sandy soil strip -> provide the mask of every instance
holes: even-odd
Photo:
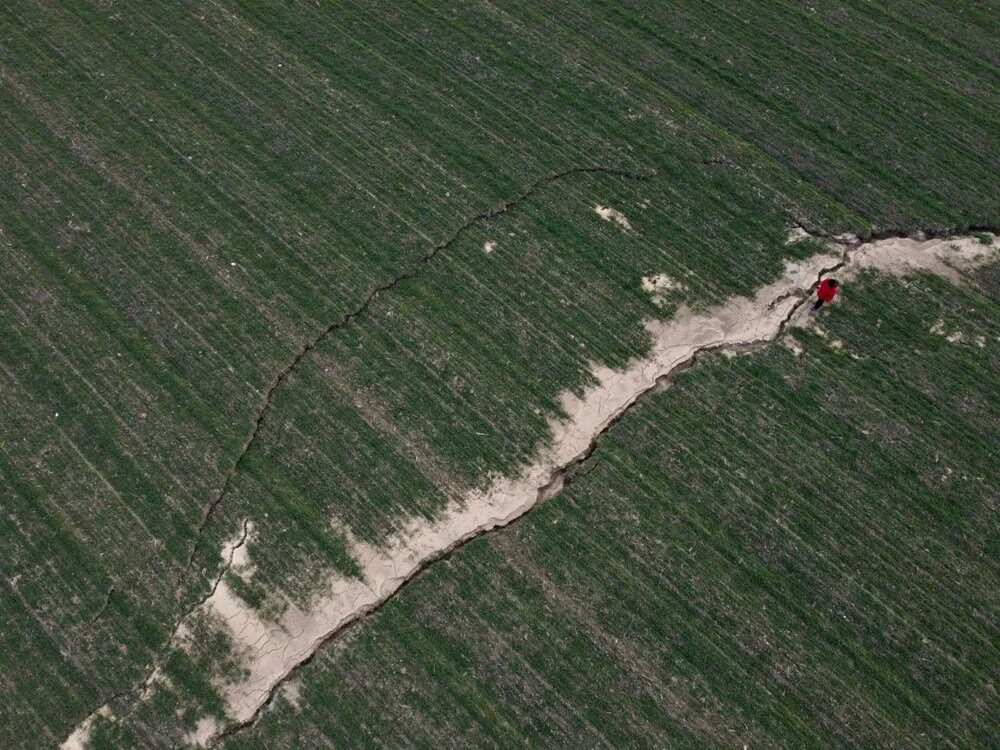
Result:
[[[83,720],[60,746],[60,750],[85,750],[89,744],[90,735],[92,731],[94,722],[98,716],[111,717],[111,711],[108,705],[104,705],[96,710]]]
[[[683,307],[671,321],[647,323],[653,342],[651,352],[619,371],[595,365],[596,384],[579,397],[566,392],[562,399],[567,418],[552,423],[552,439],[517,477],[497,479],[487,490],[473,493],[447,510],[433,523],[415,519],[382,549],[355,542],[355,553],[364,573],[364,581],[333,576],[326,592],[307,609],[291,606],[278,623],[268,622],[247,606],[223,580],[195,614],[207,611],[227,621],[248,676],[237,683],[219,686],[234,726],[252,721],[277,687],[332,634],[380,606],[424,567],[469,539],[512,522],[540,502],[560,492],[563,470],[588,454],[599,435],[640,397],[664,384],[668,375],[691,362],[699,352],[716,349],[737,351],[775,341],[788,323],[809,317],[809,293],[822,275],[834,271],[841,280],[869,267],[899,275],[923,269],[960,282],[960,270],[997,257],[997,244],[983,245],[976,237],[924,241],[893,239],[863,244],[829,243],[830,252],[788,265],[781,279],[760,289],[753,299],[737,298],[702,315]],[[213,722],[203,722],[191,739],[192,744],[210,744],[224,729]],[[227,545],[222,555],[232,561],[235,545]]]

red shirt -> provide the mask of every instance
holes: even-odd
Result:
[[[838,292],[838,287],[833,285],[829,279],[824,279],[819,285],[817,291],[818,298],[825,303],[828,303],[832,301]]]

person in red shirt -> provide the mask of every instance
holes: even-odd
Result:
[[[817,289],[817,293],[818,299],[812,308],[817,311],[824,303],[831,302],[836,295],[839,289],[839,282],[835,279],[830,278],[822,280]]]

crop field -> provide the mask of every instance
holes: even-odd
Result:
[[[252,728],[236,727],[224,688],[249,670],[238,638],[199,608],[221,585],[268,623],[313,605],[333,578],[362,579],[361,549],[382,548],[417,521],[429,524],[534,460],[566,413],[566,395],[594,387],[599,368],[622,369],[651,349],[650,323],[754,293],[841,233],[963,235],[1000,224],[1000,21],[987,3],[497,3],[115,2],[12,0],[0,9],[0,748],[58,746],[100,708],[88,737],[92,746],[174,746],[198,741],[241,744],[459,744],[464,734],[515,744],[731,741],[956,744],[984,743],[994,722],[996,522],[996,266],[987,266],[972,290],[926,276],[919,283],[870,278],[823,319],[843,351],[801,332],[801,358],[780,347],[748,358],[710,359],[620,420],[562,494],[514,526],[459,550],[313,657],[273,706]],[[834,491],[816,490],[828,472],[845,476]],[[785,243],[796,225],[818,239]],[[827,434],[816,414],[843,416]]]

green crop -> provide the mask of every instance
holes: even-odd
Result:
[[[619,366],[648,346],[642,322],[753,291],[815,245],[785,246],[786,231],[796,223],[819,235],[991,226],[1000,214],[995,178],[1000,129],[995,14],[973,3],[878,6],[867,3],[569,3],[557,8],[505,2],[453,6],[224,0],[214,4],[10,0],[0,10],[0,567],[5,601],[1,637],[28,650],[5,665],[0,747],[59,743],[83,717],[111,698],[136,724],[99,723],[94,740],[170,743],[175,709],[193,719],[184,691],[133,707],[137,687],[166,656],[168,636],[220,575],[222,544],[252,520],[257,534],[247,543],[256,572],[241,594],[271,614],[306,601],[333,573],[360,574],[342,525],[364,540],[380,542],[415,516],[433,518],[448,503],[535,455],[564,391],[585,388],[593,362]],[[682,283],[659,307],[640,286],[653,273]],[[633,232],[599,218],[597,204],[623,211]],[[208,687],[186,687],[217,711]]]

